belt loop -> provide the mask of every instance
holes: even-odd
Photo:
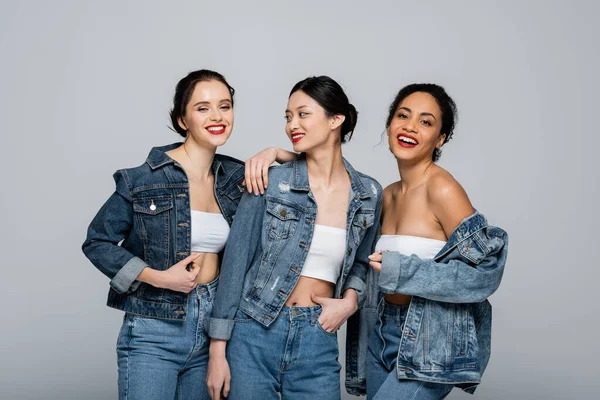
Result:
[[[318,315],[319,317],[317,310],[318,310],[320,306],[313,306],[315,307],[310,307],[310,318],[311,326],[314,326],[316,323],[318,319]],[[322,308],[321,309],[322,311]]]

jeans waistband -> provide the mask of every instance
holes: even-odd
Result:
[[[214,298],[215,297],[218,284],[218,276],[216,279],[208,283],[202,284],[197,285],[195,289],[188,293],[193,296]]]
[[[409,305],[396,305],[388,303],[382,298],[378,306],[379,310],[379,315],[383,316],[395,318],[404,318],[409,310]]]
[[[279,316],[283,318],[289,319],[290,321],[297,320],[308,320],[312,323],[315,323],[321,313],[322,309],[321,305],[315,305],[317,306],[305,307],[301,307],[285,306],[282,308]]]

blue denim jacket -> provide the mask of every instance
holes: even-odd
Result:
[[[317,205],[309,187],[306,159],[301,156],[296,160],[269,170],[269,187],[263,196],[245,194],[241,200],[235,221],[232,226],[222,264],[221,277],[208,327],[209,337],[228,340],[234,327],[234,317],[238,308],[263,325],[268,326],[275,320],[298,281],[312,239],[317,213]],[[347,217],[346,250],[342,272],[336,284],[334,297],[339,298],[347,288],[356,289],[360,304],[364,298],[365,276],[369,268],[368,257],[372,252],[380,218],[382,201],[382,188],[375,180],[354,170],[348,162],[343,160],[351,181],[351,190]]]
[[[158,270],[165,270],[190,255],[191,239],[189,188],[187,177],[182,167],[164,152],[181,146],[180,142],[168,146],[153,148],[144,164],[138,167],[118,170],[113,176],[116,183],[116,189],[99,211],[89,226],[86,239],[82,247],[84,253],[99,270],[111,279],[107,305],[122,310],[139,315],[158,318],[184,320],[187,312],[187,294],[158,288],[135,280],[146,265]],[[224,217],[230,225],[243,192],[244,167],[242,162],[227,156],[216,154],[212,166],[215,179],[215,196]]]
[[[378,305],[385,293],[401,293],[413,296],[407,315],[401,339],[397,364],[397,374],[400,379],[412,379],[456,385],[469,393],[473,393],[487,365],[490,356],[492,308],[487,298],[495,292],[501,282],[507,255],[508,236],[502,229],[488,225],[484,216],[477,212],[465,220],[456,228],[443,248],[433,260],[423,260],[414,255],[408,256],[392,251],[383,253],[382,271],[379,275],[371,268],[368,273],[365,306],[348,321],[346,360],[346,387],[349,393],[357,395],[365,394],[365,361],[368,344],[368,339],[378,319]]]

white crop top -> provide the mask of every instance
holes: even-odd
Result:
[[[315,224],[313,236],[307,256],[301,272],[301,276],[319,279],[334,283],[336,283],[340,275],[344,260],[346,244],[346,230],[342,228],[332,227],[323,225]]]
[[[376,251],[382,250],[395,251],[409,256],[414,254],[423,259],[433,259],[444,246],[447,242],[434,239],[414,236],[400,235],[381,235],[381,236],[376,245]]]
[[[229,225],[222,214],[202,212],[202,211],[191,210],[191,252],[219,253],[224,247],[228,237],[230,229]]]

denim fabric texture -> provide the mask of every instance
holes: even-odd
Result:
[[[348,320],[346,359],[346,388],[350,394],[366,394],[366,359],[369,337],[378,321],[378,306],[384,293],[401,293],[413,296],[406,317],[403,329],[398,328],[399,344],[396,370],[398,378],[455,385],[470,393],[474,392],[488,363],[491,350],[492,307],[487,298],[496,291],[501,281],[507,257],[508,235],[503,229],[489,225],[482,214],[475,212],[456,228],[441,251],[431,260],[423,260],[414,255],[410,256],[391,251],[383,253],[382,270],[379,274],[370,269],[367,274],[364,306]]]
[[[270,326],[277,318],[298,280],[312,240],[317,213],[317,205],[309,187],[306,159],[300,155],[296,160],[270,169],[268,189],[262,197],[244,193],[231,229],[222,264],[220,284],[208,329],[209,337],[228,340],[234,327],[234,318],[238,309],[265,326]],[[365,290],[365,277],[370,266],[368,257],[372,252],[381,214],[382,188],[375,180],[354,170],[348,162],[343,160],[351,181],[351,189],[347,214],[346,251],[340,276],[336,284],[334,297],[339,299],[348,288],[355,289],[359,297],[359,306],[363,302]]]
[[[114,175],[116,190],[98,212],[89,226],[86,239],[82,247],[84,253],[96,267],[110,279],[110,288],[106,305],[137,315],[165,319],[183,320],[187,317],[188,294],[155,287],[135,280],[140,272],[147,266],[157,270],[165,270],[190,255],[191,229],[191,216],[188,178],[182,167],[164,152],[181,146],[181,142],[152,149],[145,163],[139,167],[119,170]],[[242,183],[244,176],[243,162],[226,156],[216,154],[212,165],[215,181],[214,192],[224,218],[231,224],[244,189]]]

